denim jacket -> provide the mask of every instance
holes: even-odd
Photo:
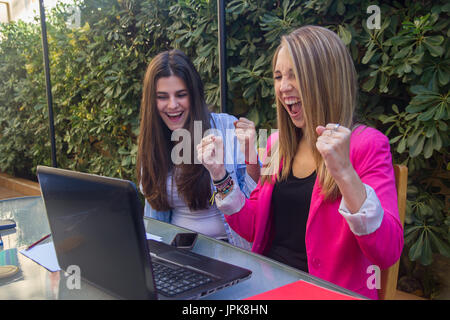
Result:
[[[257,184],[247,173],[244,156],[240,150],[238,141],[234,131],[234,121],[237,121],[236,117],[222,113],[219,114],[211,113],[211,129],[215,132],[212,132],[216,135],[220,134],[222,136],[224,143],[225,169],[229,172],[236,184],[244,194],[248,198]],[[230,228],[223,215],[222,218],[229,243],[236,246],[249,250],[251,249],[251,244],[245,240]],[[144,215],[164,222],[171,223],[172,215],[172,211],[157,211],[152,208],[146,199],[145,204]],[[211,180],[211,187],[213,191],[214,189],[213,185]],[[205,136],[210,133],[205,132]]]

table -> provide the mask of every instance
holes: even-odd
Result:
[[[0,299],[113,299],[113,297],[82,280],[81,289],[69,289],[66,283],[65,271],[51,272],[18,252],[51,231],[48,223],[42,198],[38,196],[9,199],[0,201],[0,219],[14,219],[17,225],[15,229],[0,231],[4,244],[3,250],[17,248],[17,255],[20,272],[11,278],[0,279]],[[260,255],[240,249],[224,242],[200,234],[192,251],[197,253],[240,266],[253,271],[251,278],[231,287],[226,288],[204,298],[206,299],[223,300],[240,300],[299,280],[303,280],[345,294],[365,299],[362,296],[338,286]],[[165,243],[169,243],[177,233],[190,231],[183,228],[145,217],[144,224],[147,232],[161,237]]]

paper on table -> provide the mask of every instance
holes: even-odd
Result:
[[[147,240],[153,240],[161,242],[162,240],[163,239],[159,236],[154,235],[149,233],[146,233],[146,236]]]
[[[53,242],[48,242],[50,243],[40,244],[35,246],[28,250],[25,249],[20,251],[20,253],[39,264],[45,268],[52,272],[59,271],[61,270],[58,263],[54,247]],[[157,241],[162,241],[161,237],[148,233],[146,233],[146,238],[151,239]]]
[[[19,252],[52,272],[61,270],[58,263],[53,243],[49,242],[44,244],[37,245],[28,250],[24,249]]]

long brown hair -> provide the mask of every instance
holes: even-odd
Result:
[[[355,68],[349,52],[336,33],[323,27],[315,26],[304,26],[283,37],[281,42],[275,53],[272,64],[274,70],[280,48],[287,47],[293,63],[295,75],[302,105],[305,122],[305,130],[296,128],[278,97],[276,97],[277,113],[277,123],[279,131],[279,139],[274,147],[278,147],[279,159],[271,159],[271,161],[282,161],[283,167],[281,171],[277,173],[276,180],[284,180],[288,177],[298,145],[303,138],[307,140],[313,152],[317,168],[317,173],[323,193],[326,199],[335,199],[341,194],[334,180],[327,170],[324,162],[315,145],[318,137],[315,128],[320,125],[324,126],[329,123],[338,123],[343,126],[351,128],[353,124],[354,111],[357,103],[357,77]],[[262,176],[262,182],[269,181],[269,176]]]
[[[178,50],[169,50],[161,53],[154,57],[147,68],[143,83],[143,91],[140,115],[140,132],[138,141],[137,172],[137,179],[142,189],[144,195],[154,210],[165,211],[170,209],[167,192],[167,178],[171,170],[179,196],[183,198],[191,210],[208,208],[211,195],[211,182],[209,173],[203,165],[194,163],[195,149],[193,144],[194,130],[194,121],[202,121],[202,135],[210,126],[210,114],[205,101],[203,84],[199,75],[193,64],[185,54]],[[171,152],[173,145],[171,138],[171,132],[165,124],[158,113],[156,101],[156,84],[161,77],[176,76],[183,80],[189,93],[190,101],[190,111],[184,127],[191,135],[191,163],[185,163],[175,166],[171,158]]]

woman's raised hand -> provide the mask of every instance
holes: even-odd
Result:
[[[224,164],[224,150],[223,139],[219,136],[215,136],[211,134],[203,138],[197,146],[197,157],[198,159],[210,173],[212,179],[216,181],[220,180],[225,177],[226,172]]]
[[[257,163],[257,154],[255,146],[256,138],[256,132],[254,123],[250,120],[243,117],[234,122],[235,129],[235,133],[240,145],[240,151],[244,154],[246,163],[255,164]]]
[[[349,149],[350,151],[350,140],[351,132],[348,128],[335,124],[330,123],[325,126],[327,127],[319,126],[315,129],[319,136],[316,142],[316,147],[324,159],[326,167],[335,180],[339,180],[343,178],[354,170],[350,160]]]

